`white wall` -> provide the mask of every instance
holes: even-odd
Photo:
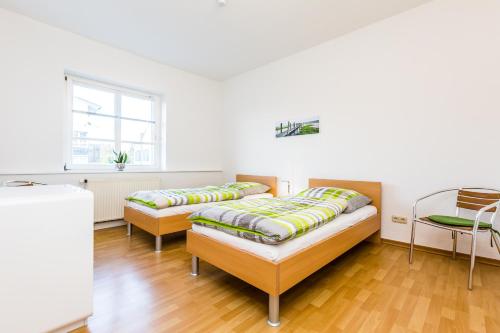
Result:
[[[63,167],[63,122],[65,85],[63,77],[66,69],[124,85],[158,93],[163,96],[167,112],[167,146],[166,153],[168,170],[221,170],[220,123],[222,103],[221,83],[175,69],[93,41],[85,38],[44,24],[5,10],[0,9],[0,173],[48,173],[61,172]],[[205,135],[210,130],[210,141]]]
[[[275,175],[293,181],[295,192],[305,187],[309,177],[383,181],[383,238],[409,242],[410,225],[400,225],[389,222],[392,214],[410,216],[412,201],[418,196],[442,188],[469,185],[500,187],[499,167],[500,73],[500,2],[493,0],[438,0],[292,56],[247,73],[226,82],[224,99],[225,135],[225,171],[228,177],[238,171]],[[306,118],[317,115],[321,116],[321,134],[278,139],[274,138],[274,123],[281,120]],[[451,249],[450,233],[421,226],[417,234],[417,243],[446,249]],[[480,240],[479,255],[498,258],[496,250],[489,248],[487,236]],[[461,237],[459,251],[469,251],[468,237]]]

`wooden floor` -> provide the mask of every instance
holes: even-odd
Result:
[[[281,328],[267,327],[267,297],[264,293],[204,262],[200,263],[200,277],[190,276],[190,255],[184,251],[185,241],[183,234],[164,237],[164,251],[159,254],[153,253],[154,237],[135,229],[133,237],[127,238],[125,227],[95,231],[95,282],[94,315],[90,318],[88,327],[75,332],[260,332],[481,332],[500,332],[500,267],[477,264],[473,292],[466,290],[468,262],[416,251],[415,263],[410,267],[407,262],[407,251],[403,248],[387,245],[361,244],[281,296]]]

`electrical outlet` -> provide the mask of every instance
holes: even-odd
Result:
[[[393,215],[392,218],[392,222],[402,224],[406,224],[407,222],[407,217],[401,216],[397,216]]]

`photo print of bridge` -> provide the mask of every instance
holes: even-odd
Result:
[[[275,128],[276,138],[284,137],[313,134],[318,134],[320,130],[319,127],[319,117],[315,117],[310,119],[298,121],[282,121],[277,123]]]

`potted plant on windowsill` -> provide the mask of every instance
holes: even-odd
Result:
[[[119,171],[123,171],[125,168],[126,164],[128,160],[128,156],[127,153],[121,151],[117,153],[116,151],[113,151],[115,158],[113,161],[115,164],[116,169]]]

